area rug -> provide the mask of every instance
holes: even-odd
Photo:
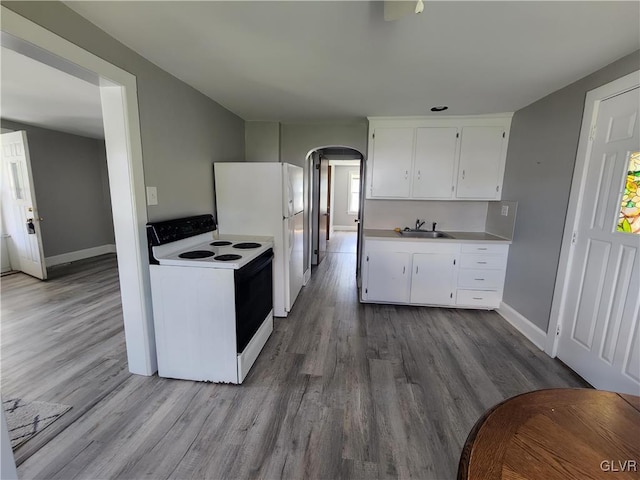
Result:
[[[55,421],[73,407],[65,405],[35,401],[31,402],[15,397],[8,399],[2,401],[11,440],[11,445],[14,450]]]

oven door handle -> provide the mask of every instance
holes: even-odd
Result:
[[[274,256],[273,250],[271,249],[262,254],[258,257],[245,266],[237,270],[236,271],[236,279],[242,279],[250,277],[267,266],[270,262],[271,263]]]

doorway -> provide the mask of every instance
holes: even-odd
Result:
[[[640,174],[640,132],[639,123],[640,88],[636,72],[592,91],[587,96],[560,262],[548,339],[550,351],[597,388],[639,395],[640,389],[640,321],[638,317],[640,306],[640,232],[637,208],[637,193]]]
[[[22,271],[42,279],[51,267],[106,253],[115,253],[115,245],[104,136],[103,120],[99,86],[69,74],[2,46],[2,154],[4,158],[3,181],[3,244],[11,257],[13,270]],[[28,268],[31,264],[39,264],[41,275]],[[23,209],[16,208],[18,203],[23,203]]]
[[[103,115],[112,211],[118,213],[114,218],[115,239],[118,256],[118,275],[120,284],[128,369],[133,374],[152,375],[157,369],[151,303],[150,282],[147,261],[145,226],[147,219],[139,117],[136,88],[136,80],[134,76],[17,14],[1,5],[2,22],[1,42],[2,46],[69,74],[99,86]],[[2,465],[14,464],[10,450],[2,448]],[[3,439],[8,436],[3,414],[2,430]]]
[[[319,266],[328,250],[330,241],[339,231],[338,237],[348,243],[348,236],[356,237],[351,241],[356,245],[357,265],[359,265],[359,249],[362,226],[362,200],[365,162],[362,153],[350,147],[336,146],[328,146],[313,150],[308,156],[311,173],[310,177],[311,207],[310,224],[311,238],[311,266]]]
[[[151,312],[150,284],[147,260],[145,225],[147,219],[139,117],[136,90],[136,80],[134,76],[26,19],[3,6],[2,11],[2,46],[71,75],[92,83],[100,88],[100,93],[104,123],[110,193],[114,215],[114,225],[127,349],[128,365],[131,372],[144,375],[152,375],[157,369]]]

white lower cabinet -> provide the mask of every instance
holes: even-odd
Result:
[[[371,302],[447,306],[455,303],[456,273],[456,261],[460,248],[459,244],[450,242],[424,241],[395,241],[366,239],[363,272],[362,300]]]
[[[483,308],[495,308],[499,307],[502,295],[499,291],[470,290],[458,289],[456,295],[456,306],[469,306]]]
[[[441,305],[449,305],[453,303],[453,296],[455,288],[455,273],[456,251],[441,253],[442,252],[427,253],[421,253],[413,254],[411,285],[410,303],[418,304]],[[451,250],[458,250],[457,245],[451,245]]]
[[[483,308],[499,308],[502,298],[508,254],[508,245],[502,244],[462,244],[457,282],[456,305],[461,306]]]
[[[365,243],[363,269],[362,300],[366,302],[476,308],[486,308],[490,309],[499,307],[502,297],[508,251],[508,245],[504,244],[440,242],[431,240],[425,241],[403,241],[366,239]]]
[[[368,266],[366,286],[364,288],[367,299],[383,302],[396,303],[408,303],[410,299],[410,287],[411,255],[405,252],[385,251],[375,251],[367,254],[366,261]]]

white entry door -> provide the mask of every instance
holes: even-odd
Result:
[[[626,213],[634,214],[628,207],[637,201],[638,192],[633,193],[634,170],[640,169],[635,161],[640,150],[639,127],[640,90],[637,88],[600,101],[597,107],[596,122],[591,131],[582,178],[581,198],[578,204],[576,228],[573,232],[573,256],[569,273],[564,307],[561,313],[561,327],[558,348],[559,358],[597,388],[640,395],[640,336],[638,319],[640,302],[640,232],[635,233],[625,224],[624,230],[617,226],[622,223],[621,208],[624,203]]]
[[[33,188],[33,182],[26,132],[20,131],[2,134],[0,138],[2,161],[2,211],[4,226],[8,235],[6,239],[12,269],[21,271],[40,279],[46,279],[46,274],[40,229],[40,219],[37,208]]]

